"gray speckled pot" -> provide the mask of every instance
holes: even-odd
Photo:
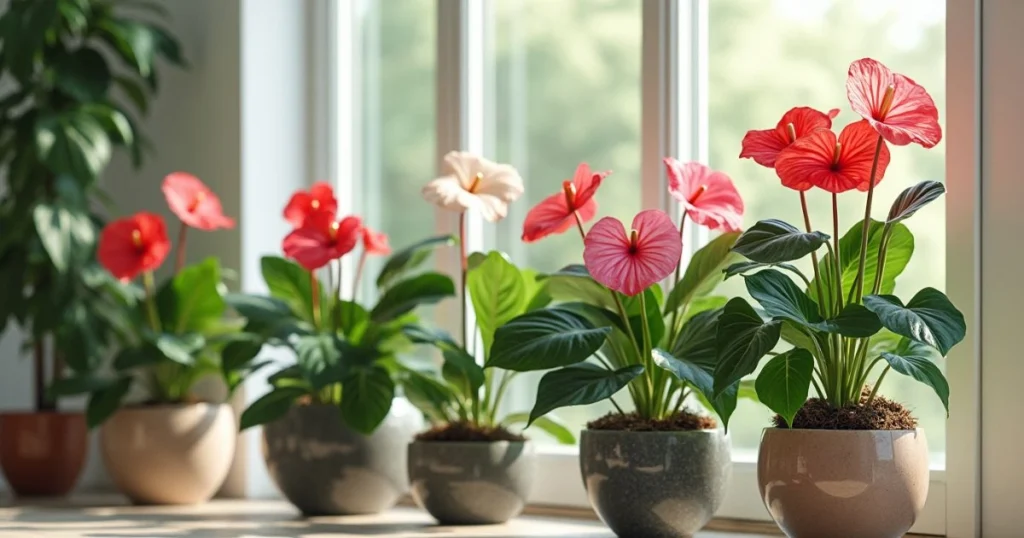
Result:
[[[711,519],[721,503],[731,471],[731,461],[728,437],[718,430],[682,432],[640,432],[584,430],[581,437],[580,452],[581,471],[590,503],[603,522],[620,537],[671,538],[691,537]]]
[[[285,417],[263,427],[263,452],[269,474],[284,496],[305,515],[341,515],[377,513],[393,506],[408,489],[404,453],[407,445],[423,424],[422,416],[404,399],[395,399],[390,413],[374,433],[367,436],[350,429],[343,423],[338,407],[327,405],[294,406]]]
[[[536,458],[533,444],[529,442],[475,442],[415,441],[408,446],[408,465],[412,496],[418,505],[441,523],[448,525],[503,523],[521,513],[527,502],[536,474]]]

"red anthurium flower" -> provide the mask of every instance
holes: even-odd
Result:
[[[181,172],[176,172],[165,177],[162,186],[162,191],[171,210],[184,224],[193,228],[209,231],[223,228],[227,229],[234,228],[235,220],[224,215],[220,199],[202,181],[193,175]]]
[[[839,113],[839,109],[832,109],[827,114],[809,107],[797,107],[787,111],[774,129],[748,131],[743,139],[740,158],[750,158],[762,166],[773,168],[777,157],[780,152],[796,140],[818,129],[827,129],[831,127],[832,121]]]
[[[146,212],[140,212],[130,217],[119,219],[110,223],[103,229],[99,241],[97,253],[98,260],[113,276],[124,281],[131,280],[141,273],[157,269],[164,261],[171,249],[171,244],[167,236],[166,228],[163,218],[158,215]]]
[[[387,255],[391,253],[388,237],[384,232],[376,232],[367,227],[363,227],[362,232],[362,242],[364,251],[366,255]]]
[[[333,216],[336,212],[338,204],[332,187],[327,182],[316,182],[309,191],[298,191],[293,194],[284,210],[284,218],[295,228],[301,228],[308,217],[313,214],[322,212]]]
[[[583,258],[586,267],[595,280],[613,290],[632,296],[669,276],[674,270],[681,256],[682,248],[678,230],[668,216],[660,210],[646,210],[637,214],[632,223],[632,229],[628,235],[621,222],[613,217],[606,217],[598,221],[585,237]]]
[[[845,126],[838,138],[832,130],[819,130],[799,140],[781,152],[776,162],[776,170],[783,182],[795,183],[808,182],[831,193],[839,193],[856,188],[863,191],[868,189],[877,138],[877,134],[866,119]],[[876,186],[882,178],[890,160],[888,147],[883,143],[880,151],[875,179]]]
[[[593,197],[604,178],[609,175],[611,171],[599,172],[592,172],[588,164],[582,163],[577,167],[573,181],[562,181],[562,191],[546,198],[529,211],[524,222],[522,240],[527,243],[534,242],[549,235],[562,233],[572,226],[578,213],[581,222],[587,222],[596,215],[597,205]]]
[[[720,229],[728,232],[741,230],[742,225],[742,216],[744,212],[744,203],[731,179],[722,172],[715,171],[698,162],[681,163],[673,158],[665,158],[664,162],[667,169],[670,194],[681,204],[689,218],[695,223],[706,226],[711,230]]]
[[[908,77],[894,72],[876,60],[865,58],[851,63],[846,86],[849,100],[854,111],[866,119],[877,133],[890,143],[897,145],[906,145],[912,142],[929,149],[939,143],[942,133],[938,120],[938,111],[931,97],[924,88]]]
[[[311,214],[302,227],[291,232],[283,240],[282,247],[286,256],[295,260],[307,270],[316,270],[352,251],[362,236],[362,223],[359,217],[350,216],[338,221],[334,221],[334,216],[324,212],[316,212]]]

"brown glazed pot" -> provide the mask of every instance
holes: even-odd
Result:
[[[758,482],[763,501],[777,524],[791,538],[841,537],[846,538],[901,538],[912,526],[923,509],[929,486],[929,455],[924,430],[862,431],[784,429],[768,428],[763,431],[758,460]]]
[[[216,493],[226,477],[233,459],[236,441],[236,425],[233,411],[228,404],[197,403],[126,408],[118,411],[100,428],[100,446],[105,466],[117,488],[135,504],[194,504],[207,501]]]
[[[72,490],[84,466],[88,444],[88,430],[83,413],[40,412],[36,413],[0,413],[0,463],[4,476],[14,493],[19,496],[64,496]]]

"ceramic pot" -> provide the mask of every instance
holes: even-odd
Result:
[[[901,538],[911,527],[924,507],[929,485],[929,453],[923,430],[868,431],[813,430],[768,428],[763,431],[758,460],[758,482],[763,501],[777,524],[791,538],[816,538],[826,536],[841,536],[845,538]]]
[[[135,504],[194,504],[208,501],[221,486],[228,473],[234,456],[237,432],[233,410],[226,404],[197,403],[147,406],[120,409],[100,427],[100,446],[105,466],[115,486]]]
[[[88,430],[84,415],[80,413],[41,412],[37,413],[0,413],[0,464],[5,478],[15,495],[26,497],[39,496],[64,496],[72,490],[83,468],[86,457],[88,444]]]
[[[417,504],[444,525],[490,524],[503,523],[520,514],[526,506],[535,479],[536,469],[536,457],[533,444],[529,441],[511,442],[507,441],[485,442],[417,441],[408,446],[408,463],[412,497]]]
[[[672,538],[691,537],[712,518],[722,501],[731,470],[729,437],[717,430],[674,432],[643,432],[583,430],[580,444],[580,467],[590,503],[603,522],[620,537]]]
[[[392,507],[408,489],[405,454],[406,447],[423,424],[422,415],[404,399],[394,399],[390,413],[372,434],[364,435],[344,425],[337,406],[316,404],[293,406],[284,417],[263,427],[263,453],[268,472],[282,494],[305,515],[348,515],[377,513]]]

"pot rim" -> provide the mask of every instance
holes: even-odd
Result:
[[[694,430],[660,431],[642,431],[620,430],[590,429],[581,429],[581,435],[622,435],[653,436],[665,436],[706,435],[727,435],[721,428]]]
[[[199,401],[201,402],[144,404],[139,403],[127,404],[120,407],[115,413],[126,412],[126,411],[135,412],[181,410],[199,407],[218,408],[231,406],[226,402],[211,402]]]
[[[524,441],[509,441],[505,440],[499,441],[453,441],[431,440],[421,440],[415,439],[409,443],[409,445],[442,446],[477,447],[509,446],[532,445],[532,441],[528,439]]]
[[[15,418],[22,418],[32,416],[49,416],[72,417],[84,417],[85,415],[84,411],[43,410],[45,411],[8,411],[0,412],[0,418],[4,418],[8,417]]]
[[[761,433],[766,433],[770,431],[779,432],[799,433],[803,434],[818,433],[832,435],[842,435],[859,434],[857,435],[884,433],[888,432],[899,433],[925,433],[924,427],[918,427],[914,429],[875,430],[827,429],[791,428],[764,427]]]

